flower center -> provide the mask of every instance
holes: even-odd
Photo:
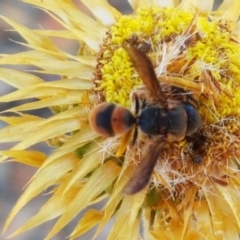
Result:
[[[161,157],[166,159],[165,170],[167,174],[166,179],[171,179],[169,183],[175,182],[180,183],[187,179],[192,182],[193,175],[196,182],[201,181],[204,174],[202,168],[189,167],[185,162],[198,162],[199,158],[204,165],[214,172],[219,164],[225,164],[228,160],[240,155],[239,143],[240,131],[239,123],[240,109],[240,49],[238,40],[235,34],[227,25],[220,21],[208,20],[212,17],[193,12],[189,12],[172,8],[142,7],[137,10],[135,14],[121,17],[109,30],[102,44],[98,59],[95,75],[96,90],[100,93],[105,101],[112,102],[128,107],[132,105],[129,95],[138,86],[143,84],[134,68],[126,51],[123,46],[125,42],[133,42],[135,46],[145,52],[151,60],[160,83],[168,98],[184,101],[188,95],[197,103],[204,124],[202,130],[192,138],[175,144],[174,149],[172,143],[166,144]],[[165,168],[162,164],[158,174],[165,175],[160,171]],[[229,175],[223,171],[222,176]]]

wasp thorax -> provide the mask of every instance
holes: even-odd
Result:
[[[145,133],[149,135],[160,135],[165,134],[167,130],[169,127],[169,123],[168,119],[167,110],[163,108],[155,107],[149,107],[144,109],[143,109],[140,115],[138,120],[138,124],[141,130]]]

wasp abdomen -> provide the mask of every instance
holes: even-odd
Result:
[[[132,113],[126,108],[117,105],[113,103],[102,103],[95,107],[91,112],[89,116],[89,123],[93,130],[99,134],[106,137],[109,137],[113,136],[117,134],[121,134],[127,131],[135,124],[136,120]]]
[[[187,114],[187,126],[186,135],[190,135],[197,131],[202,125],[202,121],[199,113],[196,108],[195,108],[189,103],[184,103],[183,106]]]
[[[123,107],[117,106],[113,111],[111,118],[111,124],[114,134],[121,134],[130,130],[135,123],[136,122],[136,118],[133,115],[128,109]]]
[[[168,133],[172,134],[177,139],[185,136],[186,131],[187,127],[187,114],[185,110],[182,105],[177,105],[179,106],[176,106],[170,110],[168,112],[169,126]]]

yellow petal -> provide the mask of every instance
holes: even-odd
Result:
[[[152,240],[156,240],[160,239],[169,240],[178,240],[173,236],[172,232],[168,231],[164,231],[166,232],[156,230],[154,231],[153,229],[151,232],[150,230],[148,236],[149,238],[147,239]]]
[[[143,6],[143,4],[149,6],[153,6],[152,3],[152,1],[137,0],[128,0],[129,3],[133,9],[134,10],[135,10],[141,6]]]
[[[88,150],[90,153],[91,154],[86,154],[76,166],[74,170],[69,174],[68,181],[66,182],[65,189],[64,191],[68,191],[72,186],[90,172],[101,164],[101,155],[99,147],[96,147],[95,143],[94,146],[89,148]],[[100,144],[100,142],[97,143]]]
[[[168,0],[164,1],[160,0],[154,0],[153,3],[154,5],[152,6],[165,7],[171,7],[178,6],[179,4],[179,0]]]
[[[152,219],[151,215],[152,210],[150,208],[146,208],[142,210],[143,220],[143,227],[142,225],[143,231],[143,235],[144,239],[155,240],[160,239],[169,240],[173,240],[174,238],[174,237],[171,230],[166,233],[164,233],[168,231],[163,231],[161,230],[163,229],[157,229],[156,231],[152,230],[150,230],[152,226],[151,225],[151,219]]]
[[[105,164],[93,173],[91,177],[90,177],[85,185],[71,202],[68,207],[64,213],[60,218],[55,225],[51,230],[46,239],[49,239],[59,231],[67,224],[83,209],[97,196],[107,188],[114,180],[118,175],[120,170],[120,167],[115,163],[111,161],[107,161]]]
[[[29,134],[24,137],[29,139],[21,140],[23,141],[15,146],[18,149],[24,149],[35,144],[39,142],[45,141],[52,138],[59,136],[63,135],[62,134],[71,132],[75,130],[79,130],[81,127],[79,120],[76,118],[66,118],[68,119],[52,121],[44,126],[46,127],[37,129],[37,131],[32,130]],[[36,135],[36,137],[35,138],[31,137],[32,134],[32,136]],[[22,139],[23,139],[24,136],[22,134]]]
[[[81,115],[82,109],[77,107],[76,108],[70,109],[60,113],[60,114],[54,116],[47,119],[37,121],[37,120],[32,121],[32,120],[22,122],[22,123],[15,126],[10,126],[0,130],[0,134],[3,138],[0,138],[0,142],[3,141],[5,142],[22,141],[13,148],[16,150],[24,149],[36,143],[43,141],[62,135],[62,134],[71,132],[75,130],[79,130],[81,128],[81,124],[78,118],[80,113]]]
[[[0,120],[5,122],[9,124],[10,125],[15,126],[21,123],[32,121],[38,120],[42,120],[44,119],[37,116],[25,114],[18,114],[22,116],[18,117],[20,116],[16,117],[6,117],[0,116]]]
[[[9,117],[11,118],[3,117],[0,118],[6,121],[7,122],[11,122],[12,126],[7,126],[6,128],[0,129],[0,136],[1,134],[0,142],[8,142],[21,141],[24,135],[23,134],[27,133],[29,130],[29,128],[34,127],[34,126],[42,120],[34,120],[30,118],[24,118],[22,119],[18,117]],[[19,118],[19,122],[18,120]]]
[[[3,95],[5,96],[0,97],[0,102],[7,102],[37,97],[41,98],[45,97],[41,101],[24,104],[18,107],[12,108],[6,111],[14,111],[34,109],[34,106],[36,106],[36,109],[49,103],[49,106],[60,105],[75,103],[79,103],[87,89],[93,89],[95,84],[91,81],[75,78],[72,79],[67,79],[56,81],[49,83],[46,82],[38,84],[21,89],[9,94]],[[64,99],[60,99],[60,95],[63,98],[65,95]],[[76,91],[78,90],[84,90],[84,91]],[[45,98],[50,97],[51,98]]]
[[[74,231],[71,235],[70,239],[74,239],[79,236],[86,232],[96,225],[102,219],[104,215],[103,213],[98,211],[94,209],[91,209],[87,211],[81,219],[77,226],[76,227]]]
[[[121,201],[123,197],[123,195],[121,191],[120,193],[119,193],[113,197],[112,198],[112,194],[111,197],[110,201],[108,201],[107,206],[104,207],[103,212],[104,210],[104,215],[99,224],[97,231],[96,231],[94,236],[93,239],[97,238],[97,237],[101,231],[105,228],[106,225],[110,220],[114,214]]]
[[[186,10],[189,9],[193,8],[193,7],[197,9],[206,12],[204,11],[210,12],[212,10],[214,2],[214,0],[205,1],[193,0],[185,0],[181,1],[181,2],[179,7]]]
[[[222,198],[219,198],[208,191],[210,190],[208,188],[204,193],[204,194],[208,203],[209,210],[210,210],[213,233],[216,239],[224,239],[223,225],[224,223],[222,217],[222,210],[224,210],[220,208],[223,208],[225,203]],[[219,205],[221,206],[219,209]]]
[[[36,151],[26,151],[20,150],[22,151],[13,150],[10,150],[6,151],[0,151],[0,155],[7,157],[13,158],[14,160],[15,161],[35,167],[40,167],[47,157],[44,153]]]
[[[218,184],[216,184],[216,188],[217,187],[219,192],[226,201],[228,204],[233,213],[234,217],[234,220],[237,222],[239,230],[240,228],[240,214],[239,216],[240,211],[239,200],[240,196],[239,192],[236,192],[236,190],[234,186],[232,185],[225,187],[222,186]]]
[[[197,187],[193,187],[188,189],[185,191],[185,202],[186,206],[183,211],[183,224],[181,238],[179,238],[183,240],[185,239],[185,235],[188,229],[188,225],[191,217],[192,217],[193,211],[193,207],[196,194],[197,190]]]
[[[212,233],[211,219],[211,215],[209,209],[208,203],[204,200],[202,198],[202,200],[194,202],[194,214],[196,217],[196,221],[197,219],[198,226],[197,230],[204,236],[207,238],[205,239],[213,240],[215,239]]]
[[[5,64],[14,65],[20,65],[18,64],[27,65],[31,65],[36,66],[42,69],[47,69],[43,72],[50,74],[57,74],[70,77],[77,77],[87,79],[85,78],[91,79],[93,75],[92,74],[93,69],[89,66],[81,64],[80,62],[72,61],[67,61],[66,58],[68,56],[60,56],[62,57],[57,56],[57,57],[49,54],[38,51],[29,51],[25,52],[21,52],[16,54],[10,55],[0,55],[3,58],[0,58],[0,64],[5,65]]]
[[[28,186],[17,202],[9,215],[5,225],[4,228],[4,232],[12,220],[15,216],[21,209],[24,206],[34,197],[43,191],[48,187],[54,184],[58,179],[69,171],[73,169],[75,165],[79,160],[74,154],[66,154],[66,155],[59,158],[40,171],[35,175],[34,179]]]
[[[37,33],[37,35],[40,35],[53,37],[57,37],[65,39],[76,40],[76,36],[71,32],[67,30],[32,30],[32,31]]]
[[[240,21],[238,21],[235,28],[235,32],[239,35],[240,35]]]
[[[51,49],[51,51],[57,51],[56,47],[50,38],[41,35],[37,35],[30,29],[22,25],[21,25],[9,18],[8,18],[1,16],[2,20],[3,19],[21,34],[23,38],[25,38],[28,43],[30,44],[31,48],[39,49],[43,49],[43,51],[46,51],[46,49]]]
[[[114,186],[112,192],[108,201],[103,209],[104,213],[104,217],[102,219],[94,236],[93,238],[94,240],[103,229],[108,221],[109,221],[116,210],[119,204],[123,197],[123,195],[122,191],[131,175],[134,170],[134,168],[132,165],[128,165],[127,167],[121,170],[122,172],[119,176],[119,177]]]
[[[110,233],[108,237],[109,240],[121,239],[122,238],[131,239],[135,234],[137,230],[138,233],[139,229],[139,225],[136,225],[136,220],[138,220],[139,216],[139,212],[145,198],[146,191],[142,191],[132,196],[124,196],[123,200],[117,214],[114,225],[112,228]]]
[[[119,18],[121,15],[118,11],[109,4],[108,1],[104,0],[82,0],[82,1],[89,9],[98,20],[99,21],[105,26],[110,26],[116,22],[116,18]]]
[[[86,127],[74,135],[60,147],[59,146],[58,151],[54,151],[47,159],[41,167],[43,168],[45,167],[56,159],[70,152],[75,152],[76,150],[77,149],[83,146],[91,141],[96,141],[97,143],[97,139],[98,135],[92,131],[89,127]]]
[[[151,0],[147,2],[151,3],[150,7],[151,6],[164,7],[171,7],[178,6],[176,5],[180,2],[177,0],[164,0],[166,1],[158,0]]]
[[[57,217],[62,214],[67,207],[70,201],[74,198],[81,188],[82,187],[78,184],[77,186],[72,187],[71,191],[68,192],[63,195],[62,194],[62,188],[60,187],[54,192],[52,197],[46,202],[36,215],[35,215],[30,219],[22,226],[15,232],[9,237],[12,237],[21,233],[27,230],[37,226],[43,223],[51,220]]]
[[[76,37],[76,39],[81,40],[88,46],[91,48],[93,49],[91,50],[99,51],[99,46],[101,43],[101,41],[106,32],[107,31],[102,32],[102,35],[97,29],[96,27],[95,32],[93,35],[92,33],[88,31],[84,31],[79,29],[74,26],[65,23],[58,18],[54,15],[49,12],[48,13],[49,15],[58,22],[64,27],[74,34]],[[96,36],[96,32],[100,34],[98,34]]]
[[[147,1],[143,0],[128,0],[129,3],[134,10],[135,10],[140,7],[142,6],[155,7],[153,6],[160,7],[173,7],[178,5],[179,1],[177,0],[164,0],[166,1],[158,0],[151,0]]]
[[[223,0],[218,9],[218,11],[225,11],[231,7],[235,1],[236,0]]]
[[[134,129],[133,127],[132,129],[123,135],[121,142],[115,155],[117,156],[115,157],[119,157],[123,155],[127,148],[127,147],[132,139],[132,136]]]
[[[82,98],[82,94],[81,93],[75,94],[71,92],[73,91],[69,91],[67,95],[63,94],[60,96],[52,97],[43,99],[36,102],[34,102],[23,104],[20,106],[12,108],[10,108],[4,112],[14,111],[12,112],[19,111],[24,111],[38,109],[56,106],[61,105],[74,104],[78,104],[80,99]]]
[[[94,20],[94,19],[87,15],[77,9],[76,8],[72,2],[60,1],[62,2],[56,1],[48,1],[42,2],[35,0],[24,0],[24,2],[27,2],[36,6],[42,7],[45,11],[48,10],[50,11],[47,13],[53,16],[50,12],[54,9],[54,15],[58,15],[58,18],[54,17],[60,24],[64,26],[71,31],[71,30],[75,29],[79,29],[84,31],[85,33],[89,33],[93,36],[97,37],[100,39],[104,36],[107,30],[102,24]],[[91,6],[90,10],[93,7]],[[73,30],[72,33],[74,32]]]
[[[220,5],[219,10],[225,10],[222,16],[223,19],[229,21],[229,22],[232,26],[234,29],[236,26],[236,24],[239,18],[240,12],[240,2],[239,0],[235,0],[233,1],[225,1]]]
[[[14,69],[0,68],[0,79],[5,82],[18,89],[24,88],[30,86],[30,85],[34,85],[40,83],[44,82],[43,81],[42,79],[34,75],[21,71],[16,70]]]

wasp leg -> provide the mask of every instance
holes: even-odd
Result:
[[[138,128],[135,126],[133,137],[131,143],[130,142],[130,147],[131,147],[135,146],[138,136]]]

